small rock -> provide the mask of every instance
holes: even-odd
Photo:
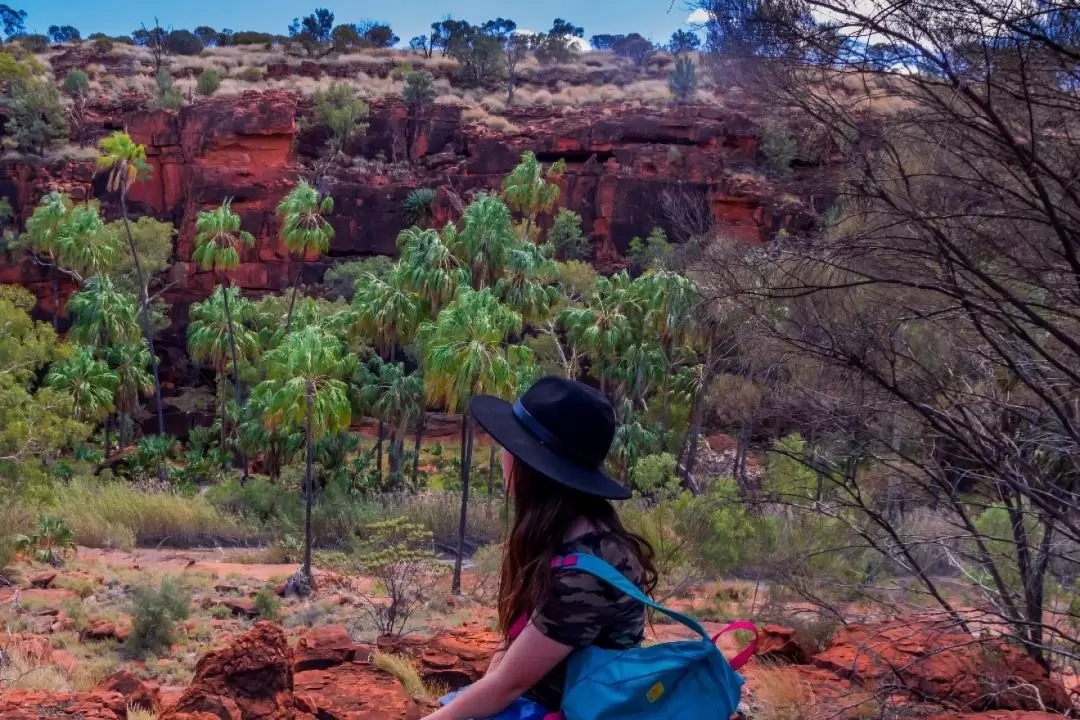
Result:
[[[250,618],[254,618],[258,617],[259,613],[254,604],[253,600],[247,599],[222,599],[220,604],[228,608],[234,616],[240,616]]]
[[[161,711],[160,691],[141,680],[128,671],[120,670],[102,681],[94,688],[94,691],[119,693],[124,696],[129,705],[140,707],[156,713]]]
[[[35,588],[46,589],[52,588],[54,586],[58,573],[54,571],[45,571],[30,576],[29,581],[31,586]]]

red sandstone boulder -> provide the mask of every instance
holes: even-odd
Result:
[[[294,670],[298,672],[326,668],[352,661],[361,655],[364,660],[370,649],[366,646],[360,646],[355,643],[343,625],[329,625],[310,630],[301,635],[294,650]]]
[[[130,634],[130,628],[124,625],[99,619],[91,619],[80,633],[80,642],[84,642],[91,641],[95,642],[108,641],[116,641],[125,642]]]
[[[58,573],[54,571],[44,571],[30,576],[28,580],[31,587],[43,589],[49,589],[54,586]]]
[[[480,679],[486,671],[492,656],[502,645],[502,638],[499,634],[485,629],[474,622],[429,638],[394,638],[384,637],[377,640],[380,651],[408,655],[414,658],[424,680],[455,689],[463,687]]]
[[[123,696],[117,693],[92,692],[88,693],[53,693],[33,691],[15,691],[0,694],[0,718],[7,720],[41,720],[45,718],[63,718],[73,720],[125,720],[127,716],[126,702]]]
[[[38,664],[47,664],[51,662],[53,657],[53,648],[48,638],[32,634],[13,634],[5,638],[0,635],[0,647],[7,653],[20,655]]]
[[[152,687],[126,670],[120,670],[99,683],[94,689],[95,692],[107,692],[118,693],[123,696],[129,705],[156,712],[161,710],[160,690],[156,687]]]
[[[866,685],[881,683],[905,686],[920,697],[955,706],[967,711],[990,710],[1037,710],[1042,708],[1064,712],[1072,707],[1065,688],[1051,679],[1050,674],[1021,649],[1001,641],[978,640],[947,620],[937,621],[919,617],[903,617],[877,624],[848,626],[840,631],[825,650],[813,658],[814,665]]]
[[[158,720],[293,720],[293,700],[292,652],[281,628],[268,622],[257,622],[253,629],[222,650],[210,653],[199,660],[192,683],[173,707],[161,716]]]
[[[218,602],[230,610],[233,616],[237,616],[251,618],[255,618],[259,616],[259,612],[255,607],[254,600],[243,598],[245,599],[223,599]]]
[[[782,626],[769,624],[760,629],[758,636],[758,645],[754,655],[759,659],[790,664],[802,665],[810,663],[810,654],[799,643],[796,638],[796,630]]]
[[[379,671],[368,663],[350,662],[327,669],[298,672],[295,676],[296,707],[322,720],[416,720],[426,714],[423,708],[408,696],[400,682],[395,678]]]

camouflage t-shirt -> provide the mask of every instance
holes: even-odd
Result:
[[[640,603],[585,572],[571,569],[554,570],[548,597],[532,618],[532,622],[541,633],[557,642],[576,648],[591,646],[614,649],[638,646],[643,641],[646,611]],[[560,546],[556,554],[587,553],[602,558],[635,584],[641,585],[641,567],[631,550],[614,533],[599,531],[585,534]],[[566,660],[541,679],[527,696],[554,712],[560,709],[566,675]]]

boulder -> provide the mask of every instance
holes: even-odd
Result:
[[[292,652],[281,627],[267,622],[257,622],[253,629],[238,638],[229,647],[207,654],[198,661],[192,682],[181,697],[159,720],[293,720],[293,700]]]
[[[156,713],[161,711],[160,689],[153,687],[126,670],[120,670],[96,685],[94,690],[100,692],[112,692],[121,694],[129,705],[142,708]]]
[[[956,707],[963,711],[1004,710],[1049,710],[1064,712],[1072,707],[1064,687],[1050,677],[1049,673],[1020,648],[1000,640],[979,639],[961,629],[951,620],[912,616],[875,624],[848,626],[838,632],[827,648],[812,659],[814,665],[867,686],[878,684],[900,685],[919,697]]]
[[[294,670],[298,672],[326,668],[352,661],[359,655],[365,658],[371,650],[366,646],[360,646],[355,643],[343,625],[328,625],[309,630],[300,636],[294,650]]]
[[[28,580],[31,587],[42,589],[50,589],[54,587],[58,573],[54,571],[45,571],[31,575]]]
[[[5,653],[21,655],[37,664],[47,664],[53,661],[53,648],[48,638],[33,634],[13,634],[6,637],[0,636],[0,647]]]
[[[799,643],[794,629],[778,625],[770,624],[760,628],[758,635],[758,645],[754,655],[761,660],[801,665],[810,663],[810,654]]]
[[[130,628],[124,625],[100,619],[90,619],[79,635],[80,642],[92,641],[96,642],[107,641],[114,641],[125,642],[130,634]]]
[[[127,715],[126,702],[123,696],[117,693],[104,693],[95,691],[87,693],[56,693],[33,691],[13,691],[0,694],[0,718],[7,720],[41,720],[45,718],[67,718],[73,720],[126,720]]]
[[[409,637],[405,638],[379,637],[378,646],[380,651],[408,655],[414,658],[422,676],[427,681],[457,690],[482,678],[494,653],[501,648],[503,640],[500,634],[485,629],[476,623],[467,623],[461,627],[440,633],[432,638]]]
[[[255,618],[259,616],[259,612],[256,608],[253,600],[245,598],[223,598],[218,603],[229,609],[234,616],[251,618]]]
[[[299,672],[295,675],[296,708],[323,720],[416,720],[426,714],[423,708],[408,696],[402,685],[396,678],[377,670],[369,663],[351,662],[324,669]]]

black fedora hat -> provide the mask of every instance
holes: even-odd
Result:
[[[556,376],[540,378],[515,404],[490,396],[476,396],[470,403],[471,412],[478,423],[501,445],[517,459],[554,481],[579,492],[610,499],[627,499],[631,493],[622,485],[605,474],[602,467],[614,437],[616,426],[614,410],[605,396],[587,385]]]

